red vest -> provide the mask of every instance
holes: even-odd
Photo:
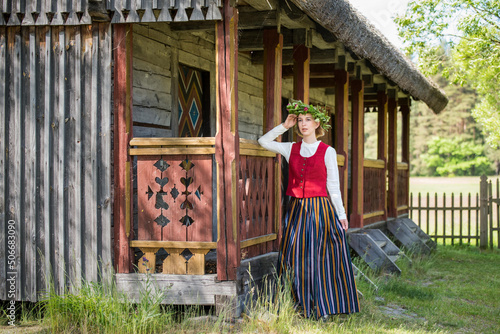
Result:
[[[321,141],[314,155],[310,157],[305,158],[300,155],[301,142],[293,144],[289,160],[289,172],[288,187],[286,193],[286,195],[298,198],[323,197],[327,197],[328,195],[326,186],[327,176],[327,171],[325,163],[325,156],[328,145],[322,142]]]

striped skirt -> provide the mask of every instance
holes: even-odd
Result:
[[[281,275],[288,271],[288,275],[292,281],[292,293],[295,301],[306,317],[313,316],[319,317],[334,314],[359,312],[359,305],[357,291],[348,247],[344,231],[331,202],[327,197],[297,198],[292,198],[286,218],[280,250],[278,268]]]

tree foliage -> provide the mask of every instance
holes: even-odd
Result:
[[[500,146],[500,95],[498,91],[500,87],[500,0],[423,0],[414,1],[409,4],[405,15],[396,19],[399,29],[400,36],[405,40],[407,52],[411,55],[418,57],[418,61],[423,72],[429,74],[441,73],[444,77],[462,85],[468,84],[477,91],[480,101],[472,111],[472,115],[482,126],[487,135],[486,141],[493,147]],[[451,61],[444,63],[444,57],[448,57]],[[442,52],[443,46],[446,52]]]
[[[442,176],[464,176],[488,174],[492,172],[491,167],[491,163],[488,158],[484,156],[484,146],[470,141],[460,137],[448,138],[434,137],[428,144],[428,151],[422,157],[428,167],[435,171],[435,174]]]

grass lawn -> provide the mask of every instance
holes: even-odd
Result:
[[[362,312],[348,317],[335,317],[325,322],[302,318],[293,309],[292,303],[287,293],[279,293],[271,298],[261,297],[249,313],[236,321],[229,321],[222,316],[209,316],[193,318],[202,314],[201,309],[184,312],[172,312],[172,307],[157,313],[160,308],[148,306],[136,306],[135,314],[145,310],[154,315],[155,327],[141,325],[148,331],[132,330],[131,325],[121,323],[123,315],[115,315],[113,311],[99,308],[83,310],[80,305],[92,304],[81,295],[77,296],[78,306],[60,299],[51,314],[58,319],[57,323],[46,314],[44,319],[32,319],[24,317],[23,326],[12,329],[0,325],[0,332],[15,332],[48,333],[58,328],[58,333],[95,333],[120,333],[126,331],[137,333],[299,333],[498,333],[500,328],[500,250],[481,251],[474,247],[439,246],[437,252],[426,258],[414,257],[412,265],[402,262],[398,263],[404,273],[400,276],[377,275],[365,267],[363,271],[379,286],[377,291],[365,281],[358,279],[358,288],[364,296],[361,300]],[[84,320],[79,315],[88,312]],[[146,322],[148,313],[141,316]],[[136,316],[133,327],[138,325]],[[72,308],[78,309],[78,313],[72,312]],[[99,320],[99,326],[92,325]],[[108,313],[105,318],[101,313]]]
[[[411,210],[410,216],[425,232],[431,236],[437,235],[441,238],[435,241],[448,244],[455,243],[460,243],[460,239],[450,237],[462,235],[479,236],[479,199],[480,177],[410,177],[410,191],[412,194],[412,207],[428,207],[432,209],[428,211]],[[497,227],[500,223],[498,206],[494,204],[491,213],[491,222],[493,227]],[[497,188],[498,176],[489,176],[487,180],[492,182],[493,198],[499,198],[500,189]],[[493,232],[493,245],[498,246],[499,232]],[[467,239],[461,239],[466,242],[470,242],[474,244],[479,243],[478,239]],[[433,209],[437,206],[439,208],[446,206],[446,211]],[[418,192],[421,196],[421,203],[419,206],[419,201]],[[447,236],[444,240],[441,236]],[[429,193],[429,197],[427,200],[427,193]],[[461,207],[465,208],[462,210],[458,209]],[[462,199],[459,197],[462,193]],[[469,194],[471,195],[469,203]]]
[[[469,177],[412,177],[410,179],[410,193],[413,193],[414,199],[420,191],[423,197],[428,191],[432,197],[436,193],[440,194],[445,193],[450,196],[453,192],[457,197],[461,191],[465,197],[469,192],[474,195],[479,192],[480,178],[479,176]],[[487,181],[491,180],[494,188],[499,176],[489,176]]]

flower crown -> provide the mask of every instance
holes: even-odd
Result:
[[[319,122],[321,127],[327,131],[332,127],[329,123],[330,119],[325,108],[320,106],[308,105],[299,100],[291,100],[287,107],[288,112],[292,114],[299,115],[311,114],[312,118],[317,122]]]

